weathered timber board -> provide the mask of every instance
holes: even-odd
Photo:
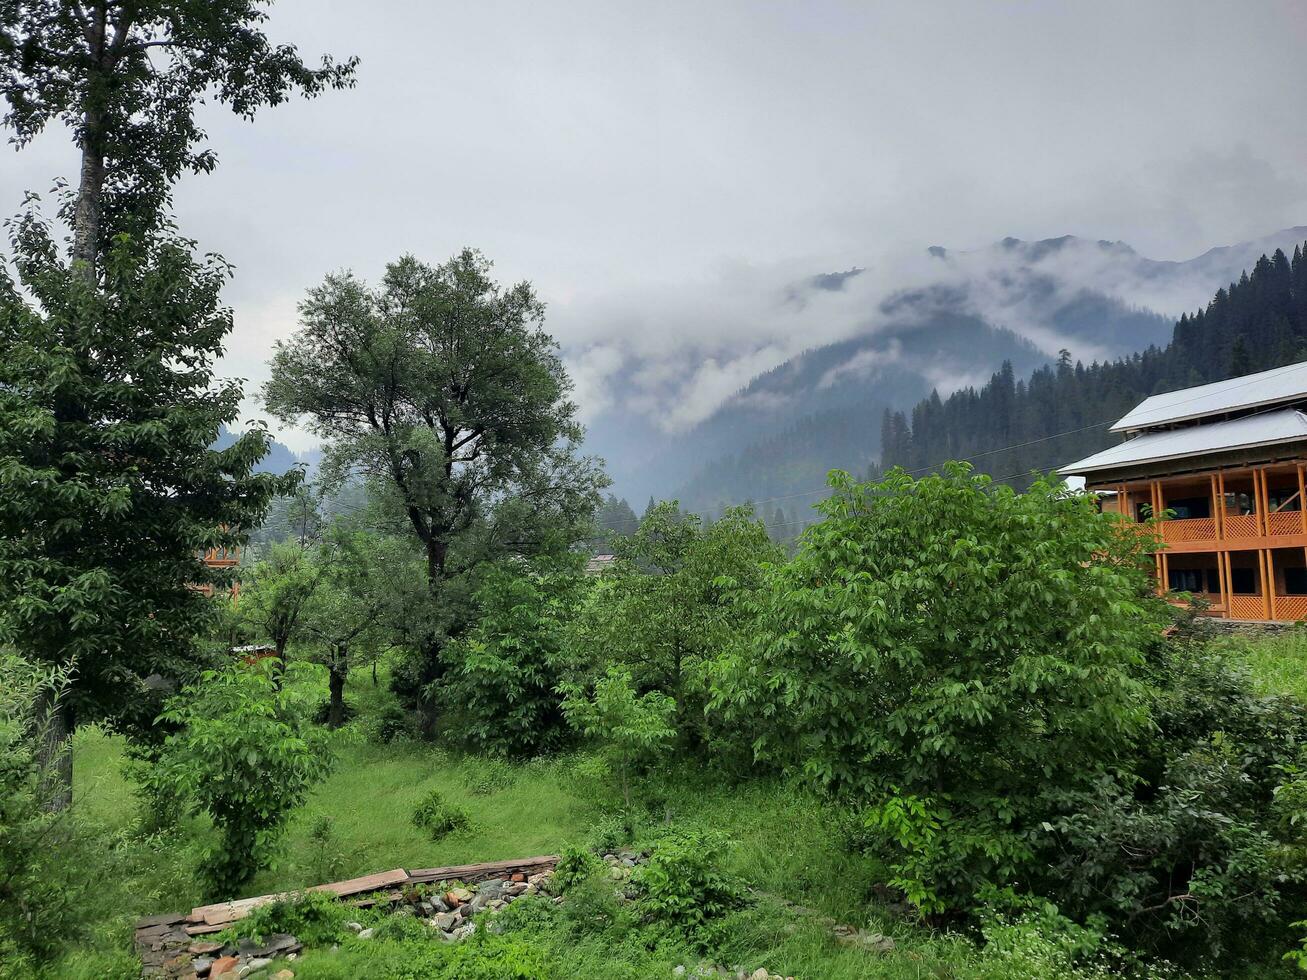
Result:
[[[283,892],[194,908],[186,918],[187,923],[209,926],[226,924],[243,918],[256,907],[292,897],[295,892]],[[306,890],[330,892],[340,897],[378,890],[395,885],[402,885],[408,882],[409,876],[403,868],[387,871],[345,881],[314,886]]]
[[[554,868],[558,859],[557,855],[544,855],[534,857],[465,865],[413,870],[409,874],[409,881],[413,883],[427,883],[444,880],[472,882],[514,873],[535,873]]]

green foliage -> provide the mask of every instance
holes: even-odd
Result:
[[[614,664],[630,673],[637,691],[658,691],[677,702],[677,729],[685,745],[698,745],[710,737],[704,713],[709,694],[710,667],[719,655],[738,641],[749,619],[748,604],[764,585],[767,563],[780,561],[783,552],[769,540],[765,529],[748,508],[731,509],[721,520],[705,529],[696,515],[681,513],[674,502],[663,502],[646,513],[635,533],[614,543],[620,561],[602,577],[569,630],[569,644],[580,662],[596,673]]]
[[[256,907],[249,915],[233,924],[224,935],[231,940],[247,936],[260,944],[275,934],[293,934],[308,947],[316,947],[335,943],[350,935],[344,924],[359,915],[358,910],[343,904],[333,895],[323,892],[304,891],[279,901]]]
[[[450,834],[467,829],[471,824],[471,819],[464,809],[448,802],[438,790],[432,790],[421,799],[413,814],[413,824],[425,831],[433,841],[439,841]]]
[[[1128,770],[1100,774],[1092,785],[1063,793],[1049,792],[1050,826],[1036,838],[1046,868],[1034,883],[1072,916],[1105,915],[1129,943],[1179,959],[1258,954],[1265,949],[1286,948],[1292,940],[1283,923],[1307,910],[1307,837],[1303,837],[1307,798],[1299,773],[1307,743],[1307,709],[1294,698],[1256,694],[1245,671],[1211,644],[1175,642],[1155,652],[1149,662],[1153,724]]]
[[[510,787],[516,778],[516,773],[513,767],[501,759],[494,757],[475,757],[469,759],[465,765],[464,784],[471,795],[482,796],[494,794]]]
[[[639,905],[642,912],[652,920],[691,931],[741,906],[744,902],[745,892],[741,883],[722,869],[725,858],[727,840],[723,834],[704,832],[688,832],[671,836],[660,841],[649,860],[635,869],[631,879],[639,891]]]
[[[809,530],[796,560],[779,568],[759,604],[756,641],[723,669],[718,702],[730,718],[764,719],[755,748],[831,797],[864,809],[874,848],[888,861],[893,883],[924,911],[968,908],[978,888],[1027,876],[1035,859],[1030,838],[1046,815],[1035,801],[1050,787],[1085,786],[1127,752],[1147,719],[1143,684],[1137,677],[1146,650],[1157,645],[1165,608],[1148,594],[1147,557],[1087,500],[1040,481],[1021,496],[955,464],[946,474],[916,481],[898,471],[879,484],[861,485],[838,473],[831,481],[836,494],[821,505],[827,519]]]
[[[262,559],[241,572],[241,592],[233,612],[256,639],[273,645],[280,656],[284,656],[289,645],[303,634],[309,604],[323,577],[323,567],[313,560],[313,554],[292,541],[273,545]]]
[[[570,725],[585,736],[598,740],[605,758],[620,780],[627,811],[631,806],[630,780],[637,767],[668,751],[676,734],[672,721],[676,706],[670,697],[655,691],[637,696],[629,673],[617,667],[610,667],[606,676],[597,681],[589,694],[580,687],[571,686],[562,707]]]
[[[210,671],[169,701],[162,718],[180,729],[166,739],[163,756],[155,776],[188,800],[191,809],[209,813],[222,838],[207,851],[201,871],[218,894],[231,894],[270,860],[272,846],[279,837],[292,810],[304,803],[310,789],[326,776],[333,762],[328,738],[310,724],[311,702],[294,678],[296,664],[291,666],[287,683],[278,683],[268,659],[249,665],[239,664],[220,671]]]
[[[119,234],[147,235],[165,226],[172,185],[187,171],[210,172],[217,162],[212,150],[196,146],[206,138],[195,119],[196,104],[217,102],[248,120],[261,108],[283,102],[297,90],[309,95],[353,84],[354,59],[338,65],[325,58],[317,69],[303,63],[292,44],[273,44],[260,28],[269,15],[261,0],[225,0],[195,8],[161,0],[126,3],[101,1],[88,5],[43,1],[8,5],[0,12],[0,87],[11,111],[4,118],[20,146],[30,142],[53,121],[65,122],[83,155],[81,188],[64,213],[75,230],[75,258],[88,260]],[[154,56],[159,46],[166,46],[167,58]]]
[[[591,851],[585,848],[571,846],[566,848],[560,853],[552,881],[555,888],[562,892],[568,891],[576,885],[602,871],[605,866]]]
[[[47,805],[51,795],[52,767],[40,759],[38,705],[47,697],[59,697],[68,680],[66,672],[37,667],[0,647],[0,960],[17,975],[53,954],[61,944],[78,938],[82,930],[75,903],[79,883],[73,873],[77,855],[71,851],[69,817],[50,812]]]
[[[191,585],[217,581],[200,560],[205,549],[238,546],[241,527],[256,524],[273,495],[295,480],[252,472],[268,447],[267,431],[253,428],[223,451],[210,448],[220,425],[237,417],[241,395],[239,384],[216,380],[212,366],[232,321],[218,299],[228,268],[216,259],[197,260],[188,242],[173,238],[117,241],[105,256],[102,284],[94,288],[61,257],[48,229],[32,214],[17,224],[14,245],[18,282],[0,269],[0,637],[33,662],[78,666],[65,706],[83,722],[108,718],[135,734],[148,734],[159,705],[158,694],[142,682],[153,673],[178,681],[195,677],[203,659],[194,639],[210,624],[211,602]]]
[[[580,572],[578,554],[563,559],[526,564],[520,561],[500,562],[485,571],[475,597],[480,619],[470,633],[444,648],[441,655],[446,671],[439,696],[453,720],[452,729],[475,749],[512,757],[531,755],[559,748],[570,733],[561,709],[562,697],[556,689],[568,677],[570,665],[564,649],[564,629],[584,595],[588,582]]]
[[[303,980],[354,980],[359,977],[384,977],[390,980],[555,980],[564,976],[551,962],[546,951],[537,945],[513,936],[499,935],[480,930],[463,942],[447,944],[434,940],[428,928],[424,937],[405,935],[394,938],[374,937],[368,940],[347,940],[338,953],[314,955],[310,952],[295,963],[295,974]],[[413,927],[405,926],[395,930],[405,933]]]
[[[582,434],[556,341],[543,330],[543,307],[528,282],[504,289],[490,278],[491,263],[469,248],[439,266],[427,266],[409,255],[389,265],[379,289],[372,289],[351,274],[331,275],[301,303],[301,328],[290,341],[278,343],[264,397],[269,410],[284,421],[301,421],[329,441],[324,462],[325,485],[335,487],[350,473],[364,473],[390,518],[411,530],[425,563],[427,617],[411,643],[409,669],[396,673],[397,689],[430,711],[430,686],[444,675],[438,653],[445,639],[467,628],[471,582],[461,581],[484,563],[517,554],[560,553],[584,535],[606,480],[595,462],[576,455]]]

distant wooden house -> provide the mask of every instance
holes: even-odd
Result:
[[[587,562],[583,572],[587,575],[596,576],[601,574],[606,570],[613,567],[617,560],[617,556],[612,554],[598,554],[590,557]]]
[[[225,571],[234,568],[240,564],[240,548],[213,548],[206,551],[203,558],[204,564],[210,569]],[[212,595],[214,591],[212,584],[207,584],[197,587],[207,595]],[[231,592],[234,597],[239,592],[239,583],[232,581]]]
[[[1088,490],[1103,494],[1103,510],[1120,513],[1128,522],[1141,523],[1159,514],[1161,547],[1154,556],[1159,592],[1188,592],[1207,599],[1210,614],[1228,618],[1294,621],[1307,618],[1307,511],[1304,507],[1307,440],[1307,368],[1307,362],[1149,397],[1111,427],[1126,437],[1122,443],[1058,469],[1063,476],[1083,476]]]

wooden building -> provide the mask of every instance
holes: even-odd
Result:
[[[206,550],[203,558],[204,564],[211,569],[225,570],[234,568],[240,563],[240,552],[238,548],[215,548]],[[197,587],[207,595],[212,595],[214,591],[213,586],[209,584]],[[239,592],[239,583],[233,581],[230,594],[235,595]]]
[[[1307,362],[1147,398],[1112,427],[1126,438],[1116,446],[1060,468],[1062,476],[1083,476],[1088,490],[1102,493],[1104,511],[1120,512],[1127,521],[1140,523],[1160,514],[1161,549],[1155,555],[1159,592],[1187,592],[1206,598],[1212,615],[1241,619],[1296,621],[1307,618],[1307,511],[1304,507],[1307,443]]]

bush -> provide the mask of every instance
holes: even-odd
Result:
[[[570,724],[585,736],[598,739],[604,764],[618,776],[627,813],[632,808],[631,780],[637,769],[670,749],[676,733],[672,720],[676,707],[672,699],[654,690],[639,696],[634,689],[630,672],[611,666],[606,676],[595,683],[592,693],[577,687],[570,687],[563,708]]]
[[[1268,949],[1286,949],[1293,940],[1284,923],[1307,912],[1307,847],[1302,833],[1307,815],[1307,790],[1299,771],[1307,741],[1307,709],[1294,698],[1258,696],[1246,671],[1210,644],[1181,641],[1157,651],[1150,664],[1153,729],[1140,743],[1130,769],[1101,775],[1091,787],[1049,796],[1050,826],[1038,841],[1048,871],[1036,884],[1072,916],[1105,915],[1128,941],[1175,958],[1193,959],[1238,953],[1260,957]]]
[[[290,812],[304,802],[310,789],[327,775],[332,761],[328,736],[312,725],[308,714],[311,709],[294,678],[300,665],[290,665],[285,678],[274,678],[275,662],[269,659],[204,673],[199,684],[189,686],[169,701],[162,718],[180,729],[166,739],[160,764],[152,777],[164,781],[196,811],[208,812],[221,835],[220,842],[209,848],[202,862],[202,873],[217,893],[230,894],[271,861],[271,848],[283,831]]]
[[[754,641],[722,667],[716,704],[731,718],[762,726],[756,749],[842,804],[864,810],[873,848],[890,867],[892,883],[927,913],[975,908],[978,891],[1027,878],[1040,866],[1030,840],[1048,814],[1039,801],[1049,787],[1082,788],[1123,759],[1147,721],[1146,687],[1138,677],[1145,653],[1158,644],[1167,607],[1150,594],[1150,562],[1138,537],[1121,534],[1114,519],[1096,512],[1094,502],[1041,479],[1022,495],[954,464],[945,473],[915,481],[898,469],[879,484],[857,484],[844,474],[832,475],[833,496],[820,505],[827,519],[807,530],[797,558],[777,569],[760,605]]]
[[[721,869],[726,850],[726,838],[719,833],[687,832],[671,836],[660,842],[647,862],[636,867],[631,880],[638,890],[640,909],[649,919],[691,931],[743,905],[745,892],[741,882]]]
[[[568,561],[533,567],[517,562],[497,565],[488,570],[475,596],[481,619],[467,636],[445,646],[440,656],[447,669],[440,686],[442,703],[457,719],[456,731],[474,749],[506,756],[529,756],[559,748],[571,734],[563,718],[558,688],[570,668],[563,650],[563,627],[589,584],[570,555]]]
[[[466,811],[459,807],[448,803],[438,791],[432,790],[420,801],[413,814],[413,823],[419,828],[424,830],[433,841],[439,841],[451,833],[467,829],[472,823]]]
[[[0,648],[0,975],[11,969],[14,976],[36,972],[35,964],[57,954],[62,944],[75,940],[83,931],[76,903],[84,884],[79,880],[74,831],[67,815],[48,812],[45,806],[54,779],[53,766],[42,766],[37,753],[41,735],[37,705],[44,697],[60,698],[68,680],[68,672],[45,671]]]
[[[560,854],[554,870],[552,881],[553,888],[564,893],[581,882],[603,870],[604,865],[590,850],[578,847],[566,847]]]
[[[248,937],[261,944],[274,934],[287,933],[294,935],[307,947],[325,946],[339,941],[350,935],[344,924],[358,916],[358,910],[343,904],[334,896],[323,892],[306,891],[284,900],[257,907],[246,917],[236,922],[225,934],[232,939]]]

